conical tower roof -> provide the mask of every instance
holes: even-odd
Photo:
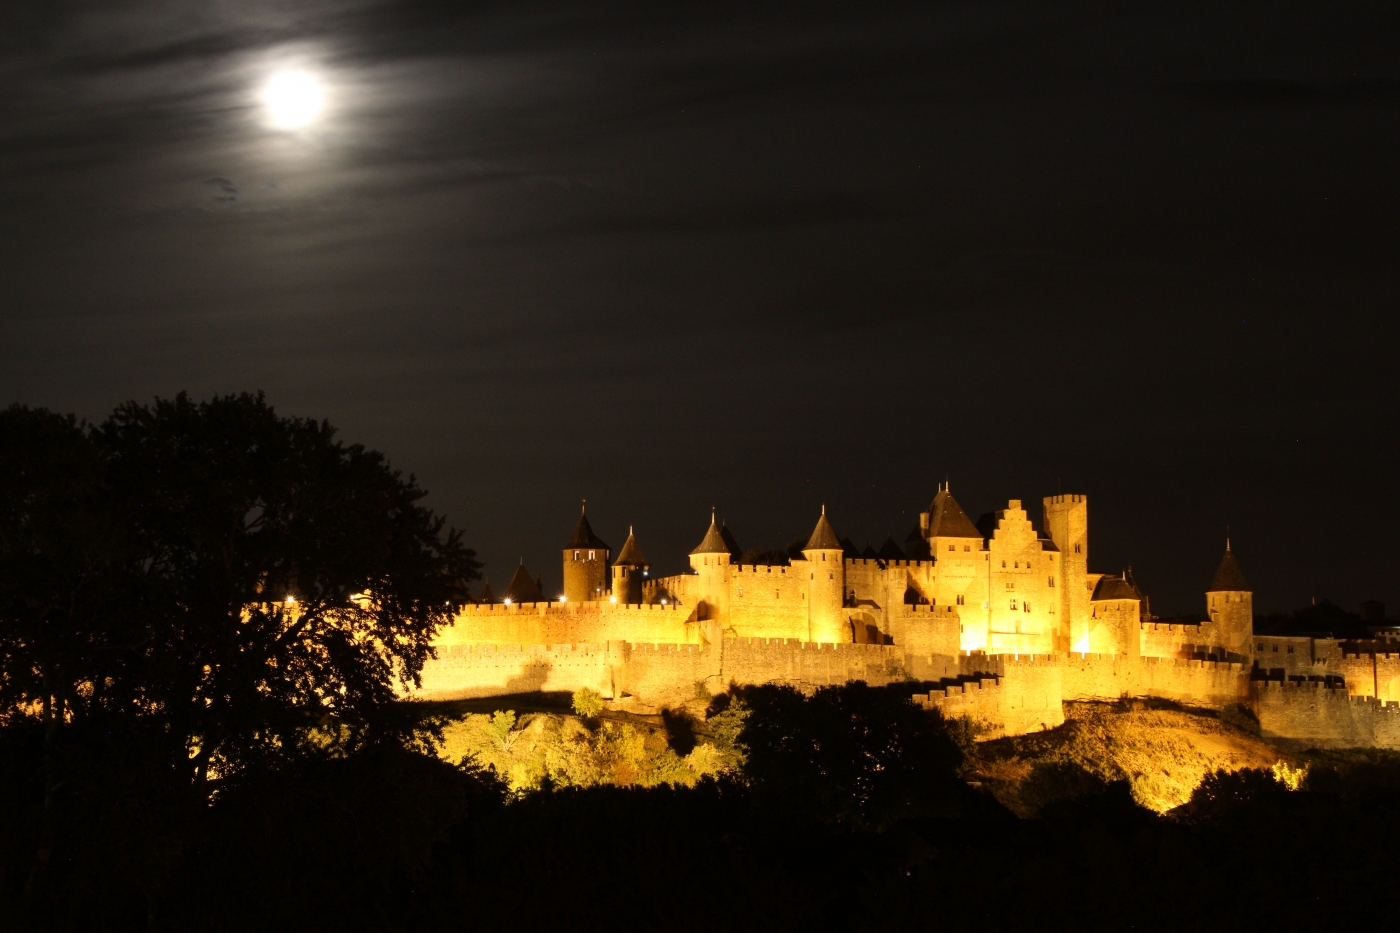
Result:
[[[736,558],[743,552],[732,532],[727,528],[727,524],[721,520],[720,530],[720,536],[728,547],[730,555]]]
[[[711,554],[730,554],[731,550],[714,518],[712,512],[712,521],[701,543],[690,553],[694,555]]]
[[[930,506],[929,538],[939,537],[982,538],[982,534],[972,522],[951,495],[946,485],[940,489]]]
[[[825,509],[823,505],[821,514],[817,523],[803,550],[827,549],[832,550],[843,550],[840,540],[826,517]]]
[[[595,535],[584,513],[582,513],[571,538],[565,546],[568,549],[607,549],[608,545]]]
[[[1227,547],[1209,588],[1208,592],[1252,592],[1241,571],[1234,557],[1227,539]]]
[[[490,586],[489,582],[485,582],[482,591],[479,602],[483,604],[493,604],[498,602]]]
[[[615,565],[638,567],[648,567],[649,563],[637,543],[633,532],[629,527],[629,534],[622,548],[614,562]]]
[[[882,546],[878,553],[879,560],[901,560],[906,559],[905,553],[895,542],[892,537],[887,537],[886,541]]]
[[[538,602],[543,601],[543,595],[540,587],[522,563],[515,572],[505,593],[505,598],[515,603]]]

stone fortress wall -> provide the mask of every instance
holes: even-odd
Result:
[[[740,564],[732,534],[713,523],[690,558],[692,573],[653,578],[633,534],[615,560],[583,516],[564,552],[566,593],[547,603],[522,567],[499,602],[487,588],[480,601],[464,606],[436,641],[438,656],[425,667],[416,698],[438,700],[592,688],[607,698],[665,707],[741,685],[780,683],[806,690],[858,679],[875,685],[914,681],[931,685],[915,699],[928,708],[980,721],[994,734],[1017,734],[1060,725],[1065,701],[1156,697],[1220,711],[1235,706],[1251,710],[1265,736],[1319,745],[1400,747],[1400,644],[1253,635],[1252,594],[1228,547],[1206,597],[1208,620],[1190,624],[1155,622],[1129,572],[1116,576],[1088,572],[1087,498],[1077,494],[1044,499],[1044,535],[1036,530],[1019,500],[975,526],[943,487],[910,536],[904,556],[860,554],[821,516],[801,556],[786,566]]]

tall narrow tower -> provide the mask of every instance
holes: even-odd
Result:
[[[690,564],[698,576],[696,595],[697,621],[713,620],[723,624],[728,618],[728,592],[729,574],[732,557],[731,550],[715,520],[712,512],[712,520],[703,540],[689,555]]]
[[[1222,644],[1229,660],[1242,660],[1250,655],[1250,646],[1253,636],[1252,592],[1235,559],[1228,538],[1226,550],[1206,594],[1209,618],[1219,625]]]
[[[581,509],[581,515],[573,535],[563,550],[563,562],[564,598],[571,603],[602,599],[605,594],[609,556],[609,546],[595,535],[586,517],[586,512]]]
[[[644,575],[650,566],[636,541],[633,530],[629,527],[629,535],[612,567],[612,598],[617,602],[623,604],[641,604],[643,600]]]
[[[821,515],[802,553],[806,559],[809,582],[807,597],[809,617],[809,641],[851,643],[852,635],[843,613],[845,586],[844,550],[828,519],[823,506]]]
[[[1090,593],[1088,584],[1087,497],[1082,495],[1064,494],[1044,498],[1044,527],[1060,553],[1053,559],[1060,563],[1058,579],[1059,603],[1057,611],[1057,648],[1063,650],[1090,651]]]

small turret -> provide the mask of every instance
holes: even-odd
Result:
[[[699,577],[696,591],[698,620],[726,621],[728,616],[728,575],[733,556],[730,543],[725,540],[726,535],[717,523],[712,510],[712,520],[702,541],[689,555],[690,564]]]
[[[650,566],[636,541],[633,530],[629,526],[629,535],[612,567],[612,601],[624,604],[639,604],[643,602],[643,587],[645,575]]]
[[[802,552],[806,561],[806,569],[809,575],[807,597],[809,616],[809,640],[816,642],[839,642],[848,643],[853,640],[852,633],[843,613],[845,586],[844,552],[841,542],[828,520],[823,506],[817,523]]]
[[[1233,554],[1227,537],[1226,549],[1206,594],[1209,618],[1219,625],[1222,645],[1230,659],[1242,659],[1249,656],[1253,633],[1252,592]]]
[[[609,558],[609,547],[593,531],[586,517],[586,502],[573,534],[563,551],[563,597],[570,602],[580,602],[603,599],[607,580],[607,570]]]
[[[1086,650],[1096,653],[1123,655],[1136,657],[1141,655],[1141,625],[1144,597],[1132,579],[1130,571],[1125,570],[1121,576],[1103,576],[1097,581],[1090,600],[1089,643]]]

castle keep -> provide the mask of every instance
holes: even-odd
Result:
[[[1190,624],[1155,622],[1130,572],[1113,575],[1089,572],[1087,499],[1079,494],[1044,498],[1039,530],[1019,499],[975,525],[944,486],[903,545],[859,552],[839,536],[823,510],[804,546],[786,565],[743,563],[733,535],[713,520],[689,558],[691,573],[656,578],[632,531],[615,558],[583,514],[563,550],[563,593],[549,601],[522,565],[499,601],[487,586],[439,635],[416,697],[443,699],[594,688],[610,699],[649,706],[675,705],[695,697],[700,687],[714,694],[735,685],[775,682],[806,688],[858,679],[877,684],[911,680],[930,684],[930,691],[915,698],[926,706],[985,722],[996,733],[1019,733],[1061,724],[1064,701],[1156,696],[1254,718],[1262,734],[1311,744],[1400,746],[1400,646],[1319,638],[1254,637],[1252,593],[1228,545],[1205,597],[1206,620]]]

